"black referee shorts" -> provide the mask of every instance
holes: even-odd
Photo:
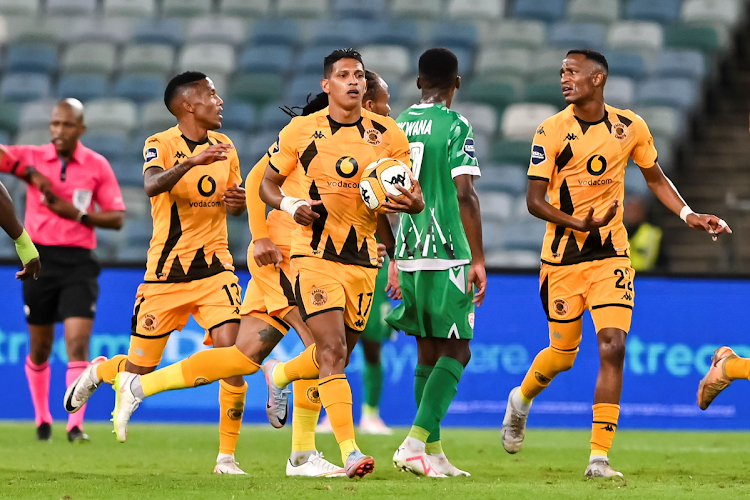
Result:
[[[38,280],[29,279],[23,282],[24,308],[28,325],[49,325],[73,317],[94,318],[99,290],[98,279],[101,268],[92,250],[76,247],[69,247],[36,245],[42,264],[42,272]]]

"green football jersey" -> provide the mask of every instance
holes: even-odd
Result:
[[[470,263],[471,252],[460,216],[456,187],[453,179],[460,175],[481,176],[475,153],[473,131],[469,122],[459,113],[439,103],[413,105],[398,116],[397,125],[407,134],[410,144],[413,175],[420,181],[426,207],[419,215],[400,214],[395,256],[400,270],[404,271],[427,270],[442,270]]]

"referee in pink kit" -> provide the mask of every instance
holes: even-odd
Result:
[[[66,99],[57,103],[52,112],[50,123],[51,143],[41,146],[5,146],[1,148],[0,171],[16,175],[28,183],[25,223],[28,234],[38,250],[44,270],[38,280],[23,281],[24,307],[30,335],[29,354],[25,368],[35,412],[38,440],[50,440],[52,419],[49,409],[50,369],[48,361],[53,345],[55,322],[63,321],[68,359],[66,386],[74,381],[88,364],[89,346],[99,289],[98,282],[100,267],[93,252],[96,245],[94,227],[119,229],[123,226],[125,206],[112,168],[104,157],[82,145],[79,140],[86,130],[83,114],[83,106],[77,99]],[[68,416],[67,434],[70,442],[90,439],[83,431],[84,409]]]

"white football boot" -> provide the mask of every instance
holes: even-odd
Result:
[[[438,454],[429,454],[427,455],[429,459],[436,471],[447,476],[451,477],[463,476],[470,477],[471,473],[459,469],[450,463],[445,454],[441,452]]]
[[[521,448],[524,440],[526,427],[530,406],[524,411],[517,409],[513,403],[515,393],[520,390],[520,386],[511,390],[508,400],[501,430],[501,438],[502,444],[507,453],[513,454],[517,453]]]
[[[90,362],[90,363],[78,377],[67,387],[64,398],[64,407],[68,413],[74,413],[80,410],[86,403],[97,389],[102,382],[97,376],[97,368],[100,363],[108,359],[104,356],[99,356]]]
[[[403,471],[407,471],[419,476],[423,476],[435,478],[446,478],[447,476],[437,470],[424,450],[420,451],[412,449],[407,443],[408,437],[400,446],[393,456],[393,462],[395,467]]]
[[[585,476],[588,477],[613,478],[622,478],[623,474],[615,470],[611,467],[607,458],[605,457],[598,457],[592,460],[591,460],[585,471]]]
[[[286,471],[286,476],[309,477],[321,477],[325,478],[340,477],[346,477],[346,472],[344,468],[335,465],[325,459],[322,453],[316,451],[308,457],[306,462],[296,466],[292,464],[291,458],[287,460]]]
[[[275,384],[273,377],[273,372],[279,361],[275,359],[269,359],[263,365],[263,370],[268,389],[268,397],[266,405],[266,409],[268,420],[274,428],[281,428],[286,424],[289,412],[289,407],[288,402],[291,391],[288,386],[282,388]]]
[[[143,400],[134,394],[131,386],[133,382],[139,375],[127,372],[119,372],[115,378],[113,388],[116,393],[115,406],[112,415],[112,421],[114,425],[114,432],[119,442],[123,443],[127,440],[129,419]]]
[[[225,456],[218,459],[215,467],[213,472],[219,474],[225,474],[244,475],[248,474],[239,468],[239,463],[235,461],[234,455]]]

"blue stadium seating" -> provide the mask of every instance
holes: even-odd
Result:
[[[250,104],[239,101],[224,101],[222,115],[223,117],[222,126],[231,129],[235,129],[242,130],[246,132],[256,128],[257,124],[255,108]]]
[[[479,39],[477,27],[473,24],[445,22],[441,22],[435,24],[432,30],[432,36],[431,38],[433,46],[455,47],[473,50],[478,44]]]
[[[290,116],[280,109],[280,105],[284,107],[285,103],[272,103],[262,108],[261,117],[260,121],[264,130],[271,131],[278,131],[288,124],[291,119]],[[304,99],[303,101],[299,104],[304,104]],[[300,110],[296,110],[299,115]]]
[[[566,5],[566,0],[515,0],[512,11],[513,17],[525,19],[536,19],[547,22],[553,22],[565,17]]]
[[[116,83],[114,87],[114,94],[119,97],[123,97],[136,102],[143,102],[163,96],[164,90],[166,83],[164,77],[160,74],[131,74],[122,76]]]
[[[599,49],[604,45],[605,31],[603,25],[588,23],[577,23],[559,22],[554,24],[549,32],[548,40],[551,44],[569,49],[578,48]]]
[[[305,75],[295,78],[292,82],[285,96],[286,104],[289,106],[303,106],[307,101],[307,96],[310,94],[315,95],[322,91],[320,85],[320,83],[322,76],[310,75]]]
[[[47,75],[30,73],[10,73],[5,75],[0,86],[0,97],[6,101],[25,102],[41,99],[47,97],[51,94],[51,86],[50,79]]]
[[[317,46],[336,45],[340,48],[345,47],[355,46],[366,43],[368,31],[366,22],[361,20],[347,20],[335,21],[326,20],[322,21],[317,21],[311,26],[312,36],[312,43]]]
[[[397,20],[382,20],[369,22],[367,26],[369,33],[368,38],[370,43],[376,44],[393,45],[402,45],[408,48],[415,48],[419,43],[419,35],[418,26],[416,22],[412,20],[399,19]]]
[[[687,110],[694,106],[698,101],[697,85],[692,79],[678,78],[654,78],[646,81],[641,84],[637,94],[637,99],[641,105],[665,105]]]
[[[292,19],[266,19],[256,23],[249,39],[250,43],[257,46],[262,45],[284,45],[297,46],[302,43],[302,39],[300,27],[298,22]]]
[[[96,74],[78,74],[74,75],[61,77],[58,87],[58,95],[62,98],[69,97],[73,97],[83,101],[90,99],[103,97],[107,96],[109,91],[107,79],[104,76]]]
[[[14,44],[9,47],[6,59],[6,71],[26,72],[53,73],[57,68],[57,47],[53,44],[43,43],[37,44]]]
[[[373,19],[381,16],[386,10],[386,4],[385,0],[335,0],[333,3],[333,14],[343,18]]]
[[[138,22],[133,29],[133,41],[137,43],[166,44],[177,45],[183,42],[183,30],[179,21],[172,19],[165,19],[161,20],[153,19],[145,19]]]
[[[667,49],[659,54],[654,65],[654,75],[661,77],[683,77],[697,79],[702,79],[706,74],[706,64],[704,56],[701,52],[693,50],[683,50]]]
[[[266,45],[268,46],[253,47],[246,49],[243,53],[240,59],[238,69],[243,73],[289,73],[292,69],[292,49],[287,46],[278,46]]]
[[[323,59],[334,50],[341,47],[335,45],[306,48],[302,51],[297,63],[297,67],[299,74],[313,74],[321,78],[323,74]]]
[[[114,161],[118,159],[127,152],[128,141],[125,134],[111,135],[88,133],[81,138],[81,141],[84,145],[102,155],[110,161]]]
[[[648,72],[643,57],[639,53],[615,51],[609,52],[607,50],[606,55],[609,67],[609,74],[613,76],[626,76],[636,78],[641,78]]]
[[[626,2],[625,13],[625,17],[629,19],[639,20],[654,21],[667,24],[678,20],[681,6],[682,0],[630,0]]]

